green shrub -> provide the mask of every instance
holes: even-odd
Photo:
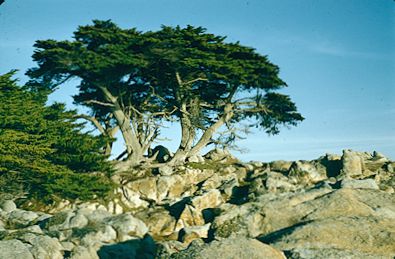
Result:
[[[76,111],[66,111],[63,104],[57,104],[46,106],[48,92],[33,92],[25,87],[20,87],[11,78],[14,72],[10,73],[0,76],[0,193],[5,193],[29,200],[33,199],[47,204],[51,204],[58,200],[64,199],[73,200],[77,199],[84,200],[93,199],[107,195],[113,187],[109,178],[111,167],[101,150],[105,143],[103,139],[83,132],[84,125],[75,120]]]

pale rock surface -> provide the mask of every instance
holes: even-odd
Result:
[[[379,187],[374,179],[365,179],[361,180],[351,179],[343,179],[341,183],[341,188],[361,189],[370,189],[379,190]]]
[[[188,244],[192,242],[193,240],[198,239],[204,238],[208,238],[208,232],[210,228],[211,223],[209,223],[202,226],[192,226],[183,228],[181,237],[181,241]]]
[[[20,240],[12,239],[13,240],[8,240],[0,241],[0,259],[34,259],[33,255],[29,252],[28,246],[21,242]]]
[[[124,213],[126,214],[122,214],[111,217],[104,220],[104,223],[109,225],[113,227],[116,231],[118,240],[125,241],[131,239],[131,237],[138,237],[142,238],[148,231],[148,227],[144,224],[144,222],[139,219],[136,218],[129,213]]]
[[[362,175],[363,171],[365,170],[364,159],[368,159],[369,157],[365,154],[364,154],[350,150],[343,150],[342,162],[343,164],[342,173],[343,175],[353,177]]]
[[[31,245],[29,249],[34,258],[47,259],[63,259],[63,247],[60,243],[56,238],[52,238],[48,236],[42,235],[38,235],[30,233],[26,233],[18,238]]]
[[[0,210],[2,210],[6,212],[11,212],[17,209],[16,204],[11,200],[5,200],[1,202],[0,203]]]
[[[306,184],[307,185],[316,183],[323,180],[327,179],[327,174],[325,166],[324,166],[320,163],[315,161],[311,162],[305,161],[297,161],[292,164],[292,165],[289,171],[289,177],[293,179],[296,183]]]
[[[274,171],[282,173],[288,173],[291,167],[293,162],[281,160],[277,160],[279,161],[274,161],[270,163],[269,162],[270,170],[273,171]]]
[[[135,216],[142,220],[147,226],[149,230],[149,234],[156,239],[160,239],[166,237],[168,237],[183,227],[177,227],[176,220],[174,217],[170,215],[169,211],[162,208],[152,210],[148,210],[137,213]]]
[[[211,258],[242,259],[287,259],[282,252],[268,245],[262,243],[255,239],[239,238],[235,239],[227,239],[219,241],[214,241],[211,243],[206,245],[204,244],[197,244],[193,243],[185,250],[179,253],[172,254],[170,258],[175,259],[204,259]]]

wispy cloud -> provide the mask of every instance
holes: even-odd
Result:
[[[277,33],[270,39],[276,44],[278,44],[302,48],[315,53],[331,56],[342,57],[366,59],[392,60],[394,56],[374,52],[355,49],[349,46],[345,46],[345,44],[337,41],[326,39],[315,39],[303,37],[302,36]]]

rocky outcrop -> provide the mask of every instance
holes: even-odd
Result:
[[[159,170],[140,172],[134,180],[123,175],[115,175],[114,179],[119,182],[121,187],[115,191],[113,200],[107,203],[96,203],[70,204],[66,202],[50,213],[28,211],[17,207],[10,199],[0,199],[0,258],[85,258],[310,258],[393,258],[395,254],[395,197],[394,193],[395,183],[394,163],[377,152],[372,154],[345,150],[342,156],[328,154],[313,161],[277,161],[269,163],[256,162],[242,163],[225,152],[215,150],[202,158],[196,158],[182,166],[173,168],[164,173]]]

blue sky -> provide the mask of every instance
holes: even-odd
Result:
[[[0,73],[19,68],[21,81],[25,81],[24,72],[35,65],[31,60],[35,40],[52,38],[58,40],[69,39],[77,26],[91,23],[92,19],[110,19],[123,28],[137,27],[141,31],[159,29],[161,25],[192,25],[205,27],[212,33],[228,36],[228,41],[239,41],[244,45],[254,47],[262,54],[268,55],[270,60],[281,68],[281,78],[290,86],[282,92],[290,95],[306,119],[297,127],[282,130],[279,135],[269,137],[258,131],[238,143],[241,148],[249,149],[248,153],[236,154],[242,159],[267,161],[281,159],[314,159],[326,153],[338,153],[347,148],[370,152],[377,150],[395,160],[395,2],[391,0],[303,0],[299,1],[259,0],[189,0],[114,0],[110,1],[98,0],[67,0],[7,0],[0,8]],[[63,101],[72,107],[71,95],[76,91],[68,85],[51,96],[51,101]],[[174,149],[177,145],[178,128],[171,127],[164,131],[165,136],[176,139],[165,144]],[[115,152],[121,152],[122,145],[118,144]]]

